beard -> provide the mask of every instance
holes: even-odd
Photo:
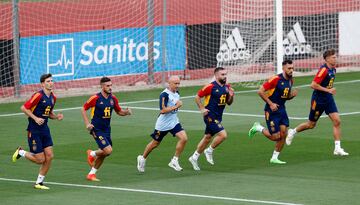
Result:
[[[226,84],[226,80],[227,80],[225,77],[224,79],[221,79],[218,81],[222,84]]]
[[[112,90],[110,88],[108,91],[104,90],[105,93],[110,94],[112,93]]]

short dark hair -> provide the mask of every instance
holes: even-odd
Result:
[[[214,69],[214,73],[216,73],[221,70],[225,70],[225,68],[221,67],[217,67]]]
[[[335,50],[336,49],[330,49],[326,50],[323,54],[323,58],[325,59],[330,56],[334,55],[336,53]]]
[[[293,61],[289,59],[285,59],[284,61],[283,59],[282,66],[284,66],[288,64],[292,64],[293,62]]]
[[[111,79],[105,76],[100,79],[100,84],[104,84],[103,83],[111,81]]]
[[[40,79],[40,83],[46,82],[45,81],[46,79],[52,77],[52,74],[51,73],[48,73],[41,75]]]

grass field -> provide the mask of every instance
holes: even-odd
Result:
[[[86,160],[86,150],[90,148],[95,149],[96,145],[92,138],[86,132],[79,109],[89,96],[58,99],[56,109],[62,109],[65,117],[62,122],[54,121],[49,122],[53,137],[55,158],[51,169],[46,178],[47,183],[52,189],[45,191],[32,189],[33,183],[37,176],[38,166],[22,158],[15,163],[10,160],[12,153],[19,144],[28,150],[25,132],[27,120],[23,114],[18,114],[21,103],[0,104],[0,131],[1,135],[0,152],[0,204],[8,205],[23,204],[110,204],[195,204],[199,205],[238,204],[360,204],[360,162],[360,97],[359,92],[360,80],[360,72],[337,74],[335,85],[337,90],[336,101],[341,115],[343,136],[342,145],[351,155],[347,157],[337,157],[332,155],[333,147],[332,129],[330,120],[326,118],[320,120],[316,129],[298,134],[292,145],[284,148],[279,158],[289,163],[283,166],[268,164],[275,144],[259,134],[248,140],[247,133],[254,121],[259,121],[264,125],[263,112],[263,103],[254,91],[242,92],[249,88],[236,87],[237,92],[234,104],[226,109],[223,124],[228,132],[229,138],[214,152],[215,166],[208,165],[203,155],[199,160],[202,171],[194,172],[187,159],[193,152],[203,133],[204,125],[200,114],[192,112],[197,110],[193,97],[184,97],[194,95],[199,87],[188,87],[180,89],[184,104],[178,116],[190,139],[179,162],[185,170],[177,173],[166,165],[173,155],[176,142],[169,134],[159,148],[153,151],[147,161],[146,173],[138,174],[136,167],[136,156],[142,153],[145,146],[150,140],[149,134],[153,131],[156,118],[158,114],[158,104],[157,100],[160,90],[118,93],[117,95],[123,107],[133,107],[133,115],[129,117],[112,116],[112,137],[114,145],[114,151],[97,174],[101,182],[87,182],[85,177],[89,170]],[[289,126],[293,127],[307,118],[311,93],[311,89],[306,86],[301,86],[298,97],[286,103],[289,116],[303,119],[291,118]],[[296,78],[295,85],[308,85],[313,77]]]

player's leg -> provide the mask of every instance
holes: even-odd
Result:
[[[172,168],[177,171],[181,171],[183,170],[179,164],[178,160],[180,155],[183,151],[188,139],[186,133],[182,128],[180,131],[176,132],[175,136],[178,138],[178,141],[176,145],[176,149],[175,154],[171,160],[168,165]]]
[[[54,157],[53,150],[52,146],[47,146],[49,147],[44,148],[44,152],[45,159],[43,163],[41,164],[38,177],[34,186],[34,188],[41,189],[50,189],[47,187],[43,184],[45,177],[49,170],[50,169],[53,157]]]
[[[211,140],[212,136],[209,132],[208,134],[208,130],[206,127],[205,134],[199,143],[198,142],[197,148],[194,153],[190,156],[188,160],[192,164],[193,168],[195,171],[199,171],[200,169],[200,167],[198,165],[198,159],[201,154],[202,153],[203,153],[206,147],[207,147]]]
[[[333,124],[333,131],[335,147],[334,150],[334,155],[345,156],[349,155],[349,153],[345,152],[343,148],[341,146],[341,122],[340,117],[338,113],[339,112],[334,112],[328,114]]]
[[[227,133],[225,129],[222,129],[222,130],[218,132],[212,142],[208,148],[204,150],[204,153],[207,161],[212,165],[214,165],[213,154],[213,152],[215,149],[217,147],[223,142],[225,141],[227,137]]]
[[[257,123],[256,121],[250,129],[248,133],[248,137],[251,138],[255,137],[254,136],[257,132],[261,132],[265,137],[270,138],[272,134],[270,133],[268,129],[267,129],[258,122]],[[270,113],[269,111],[265,111],[265,119],[267,123],[270,119]]]
[[[99,149],[95,152],[96,156],[94,163],[86,178],[90,181],[101,181],[96,177],[96,173],[103,163],[106,157],[112,154],[112,142],[110,132],[105,132],[98,130],[97,131],[93,131],[92,134],[97,144]]]
[[[145,170],[146,160],[149,155],[155,148],[159,146],[163,138],[167,135],[168,131],[159,131],[155,129],[153,133],[150,135],[152,138],[152,139],[146,146],[144,150],[142,155],[138,155],[137,158],[137,168],[139,172],[145,172]]]
[[[296,133],[301,132],[306,130],[315,128],[318,120],[324,111],[325,109],[326,104],[319,104],[315,101],[317,100],[312,100],[311,103],[311,107],[309,115],[308,121],[300,124],[296,127],[293,129],[289,129],[288,132],[286,139],[286,143],[287,145],[291,145],[292,142],[296,134]]]
[[[285,139],[287,131],[287,126],[283,125],[280,125],[280,130],[281,131],[277,132],[278,137],[279,135],[277,142],[276,140],[275,149],[274,151],[271,160],[270,158],[270,163],[279,164],[285,164],[287,163],[278,159],[279,155],[283,148],[285,143]]]

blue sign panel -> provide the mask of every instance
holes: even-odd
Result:
[[[55,81],[71,80],[97,77],[144,73],[148,72],[148,51],[147,28],[126,28],[128,29],[106,30],[63,34],[43,36],[26,37],[20,39],[20,76],[21,84],[29,84],[38,83],[40,75],[44,73],[52,73]],[[172,26],[156,27],[154,30],[154,46],[155,72],[164,70],[185,70],[185,26],[184,25]],[[166,65],[162,65],[162,55],[165,55],[166,61]],[[161,35],[166,32],[165,40]]]

